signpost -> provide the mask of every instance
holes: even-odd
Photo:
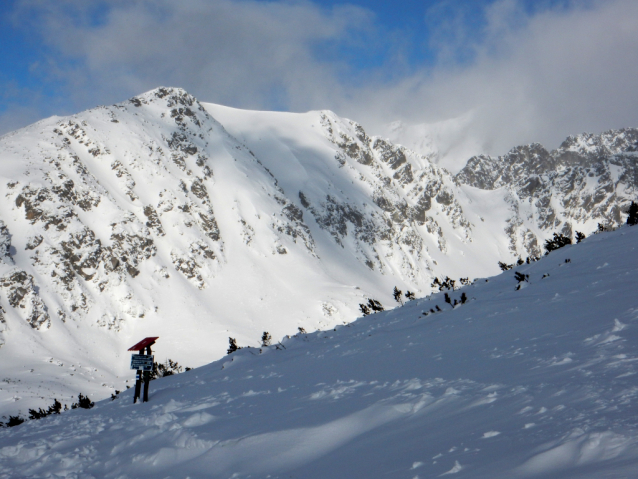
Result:
[[[148,401],[148,391],[150,379],[150,375],[153,368],[153,359],[151,347],[159,337],[147,337],[127,350],[132,351],[138,351],[138,355],[132,355],[131,360],[131,369],[137,370],[136,379],[134,399],[135,404],[140,397],[142,381],[144,383],[143,403]],[[146,354],[143,353],[146,348]]]
[[[152,371],[153,365],[153,355],[148,355],[138,354],[131,356],[131,369],[146,371]]]

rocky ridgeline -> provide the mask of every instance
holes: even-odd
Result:
[[[517,246],[521,241],[526,249],[538,256],[541,252],[541,238],[524,225],[533,223],[542,231],[558,231],[570,237],[574,236],[577,227],[590,232],[594,224],[600,223],[607,228],[614,228],[624,222],[624,214],[630,202],[636,199],[638,146],[638,129],[624,129],[606,132],[600,135],[585,134],[570,137],[555,151],[547,151],[540,143],[516,147],[502,157],[479,156],[471,158],[455,178],[459,183],[486,190],[504,188],[509,192],[508,199],[512,214],[507,232],[512,250],[518,252]]]
[[[220,275],[226,264],[225,245],[215,209],[235,209],[231,201],[214,204],[211,195],[216,183],[211,156],[224,152],[216,161],[242,169],[242,176],[254,179],[273,213],[261,218],[270,233],[271,253],[285,256],[293,244],[317,260],[316,246],[298,197],[290,200],[270,171],[245,147],[229,136],[196,99],[181,89],[159,88],[121,104],[97,108],[81,114],[39,125],[5,136],[0,144],[0,155],[6,163],[3,189],[6,203],[0,228],[0,305],[14,309],[33,329],[49,329],[53,318],[61,322],[84,321],[118,332],[123,321],[142,318],[159,308],[155,302],[136,293],[135,281],[143,276],[156,282],[169,281],[176,274],[198,289],[207,289],[209,280]],[[258,229],[253,220],[234,213],[243,230],[240,236],[231,238],[251,248]],[[0,309],[0,323],[5,323]],[[15,226],[6,227],[10,219]]]
[[[434,244],[442,254],[447,252],[446,241],[440,222],[444,222],[464,241],[472,241],[471,225],[457,200],[458,192],[452,177],[444,170],[436,167],[426,159],[402,147],[394,145],[381,138],[368,136],[360,125],[351,121],[345,121],[328,112],[322,112],[320,119],[326,136],[337,147],[335,158],[339,165],[352,176],[354,184],[365,189],[369,195],[368,201],[362,205],[339,200],[328,194],[317,204],[312,204],[304,192],[299,193],[302,206],[310,212],[319,226],[330,232],[336,242],[341,245],[349,234],[353,239],[362,260],[370,269],[384,271],[391,270],[398,256],[402,274],[416,282],[432,273],[431,257],[428,253],[428,244]],[[435,220],[434,211],[443,215]],[[433,203],[438,207],[431,211]],[[393,259],[391,264],[387,261],[389,257]]]

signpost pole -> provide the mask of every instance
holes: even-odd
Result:
[[[143,402],[148,402],[148,395],[150,378],[151,372],[149,371],[145,371],[143,372],[144,378],[144,389]],[[146,354],[150,356],[152,354],[150,345],[149,344],[146,348],[147,352]]]
[[[134,404],[136,403],[138,398],[140,398],[141,391],[142,375],[143,370],[137,370],[136,373],[135,393],[134,396]],[[143,349],[139,351],[139,355],[143,355]]]

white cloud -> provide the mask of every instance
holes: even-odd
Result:
[[[470,29],[462,14],[456,17],[429,15],[431,38],[423,38],[437,51],[438,61],[433,65],[405,68],[404,42],[396,41],[401,32],[390,32],[394,45],[380,70],[351,67],[339,54],[343,45],[356,45],[351,50],[367,54],[382,43],[385,31],[369,10],[345,5],[328,10],[308,1],[202,0],[110,1],[98,22],[92,21],[86,3],[77,0],[51,3],[24,2],[17,18],[40,30],[52,52],[44,71],[69,86],[68,97],[83,108],[118,101],[160,85],[181,86],[203,100],[244,108],[289,109],[294,111],[327,108],[359,121],[376,133],[391,120],[432,124],[447,121],[445,127],[435,126],[441,146],[459,156],[480,150],[499,154],[519,143],[539,141],[553,148],[568,134],[638,125],[638,3],[632,0],[574,1],[566,7],[543,8],[529,14],[518,0],[498,0],[485,10],[483,30]],[[462,130],[451,128],[456,117],[462,117]]]
[[[538,141],[554,148],[569,134],[638,125],[638,97],[635,93],[638,86],[638,2],[617,0],[546,11],[524,19],[522,11],[514,1],[496,2],[489,13],[486,40],[470,46],[476,50],[476,59],[468,66],[447,63],[431,72],[422,71],[386,90],[386,99],[379,109],[394,112],[391,116],[418,123],[431,123],[462,116],[466,136],[458,140],[452,132],[441,140],[451,148],[456,140],[479,146],[486,152],[503,153],[516,144]]]
[[[111,2],[97,25],[90,21],[95,15],[85,14],[80,21],[74,7],[83,8],[83,2],[66,1],[50,7],[44,13],[40,4],[36,2],[36,11],[47,42],[59,56],[57,60],[57,78],[73,84],[73,94],[102,100],[137,94],[160,85],[183,87],[205,100],[250,108],[293,107],[294,99],[304,97],[308,104],[328,96],[330,91],[339,90],[338,72],[341,67],[338,62],[324,63],[317,60],[314,50],[321,42],[346,40],[353,34],[371,27],[371,14],[361,8],[342,6],[327,10],[305,1],[286,1],[266,2],[254,0],[190,0],[186,3],[167,0],[139,1]],[[33,15],[34,5],[30,3],[24,7],[22,15]]]

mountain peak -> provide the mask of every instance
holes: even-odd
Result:
[[[361,125],[326,111],[300,114],[239,110],[201,103],[183,89],[159,87],[123,103],[42,122],[0,139],[0,195],[0,310],[2,317],[0,358],[13,382],[0,390],[0,406],[23,409],[42,406],[40,397],[71,392],[103,396],[126,385],[127,363],[117,358],[137,337],[160,336],[156,354],[193,367],[215,360],[226,351],[229,335],[241,345],[256,345],[264,331],[278,338],[302,328],[308,331],[347,324],[360,314],[360,305],[374,299],[389,307],[394,286],[421,296],[431,293],[433,277],[472,278],[498,273],[498,263],[543,255],[542,243],[556,231],[572,237],[575,231],[592,232],[600,222],[610,227],[619,226],[636,187],[634,152],[596,159],[595,168],[556,166],[556,157],[537,144],[515,147],[504,158],[474,157],[456,177],[413,151],[367,133]],[[42,376],[23,376],[24,369],[36,371]],[[34,343],[42,353],[32,355]]]
[[[140,106],[143,104],[150,102],[154,102],[158,100],[165,100],[168,107],[171,107],[176,105],[191,106],[199,101],[184,89],[176,87],[167,87],[161,86],[131,98],[128,101],[136,106]]]

